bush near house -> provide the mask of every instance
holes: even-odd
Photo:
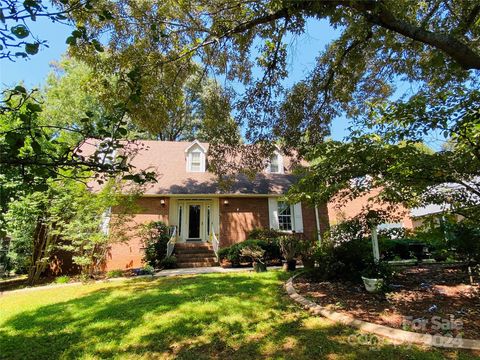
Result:
[[[143,240],[145,254],[144,255],[144,261],[151,266],[155,268],[166,267],[162,262],[164,261],[166,256],[167,244],[170,238],[168,225],[160,221],[153,221],[143,225],[141,232],[142,242]]]
[[[225,260],[231,262],[233,266],[238,266],[242,263],[250,263],[251,259],[242,255],[242,249],[249,247],[258,247],[265,251],[264,258],[266,262],[270,264],[275,263],[279,263],[282,259],[282,258],[278,243],[277,241],[272,241],[268,242],[263,240],[247,239],[247,240],[219,250],[219,257],[220,261]]]

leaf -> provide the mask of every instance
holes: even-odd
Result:
[[[39,43],[29,43],[25,44],[25,51],[30,55],[34,55],[38,53],[39,47]]]
[[[17,25],[11,28],[11,33],[15,35],[17,38],[22,39],[28,36],[29,36],[30,32],[29,31],[25,25]]]
[[[27,91],[26,90],[23,86],[17,85],[14,89],[14,91],[19,93],[26,94]]]
[[[67,44],[71,46],[75,46],[76,44],[76,37],[72,36],[68,36],[66,40],[66,44]]]
[[[32,141],[31,146],[33,150],[37,155],[40,154],[41,154],[42,150],[40,145],[36,140]]]
[[[27,58],[29,56],[24,52],[16,52],[15,55],[17,57]]]
[[[73,31],[72,30],[71,36],[76,37],[74,38],[78,38],[82,37],[82,31],[81,31],[77,29]]]
[[[26,106],[29,111],[34,112],[40,112],[42,111],[42,107],[38,104],[32,103],[28,103]]]
[[[123,128],[119,128],[118,131],[119,134],[123,136],[126,136],[128,133],[127,129]]]
[[[104,51],[103,47],[98,40],[94,39],[93,41],[92,39],[92,45],[94,46],[95,50],[99,52],[103,52]]]

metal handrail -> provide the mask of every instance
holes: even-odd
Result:
[[[177,227],[173,225],[173,229],[170,236],[170,240],[167,243],[167,247],[166,258],[170,257],[172,254],[173,253],[176,241],[176,237]]]
[[[218,262],[219,260],[218,254],[219,248],[219,241],[215,233],[213,226],[212,227],[211,239],[213,250],[217,259]]]

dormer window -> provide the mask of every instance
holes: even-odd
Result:
[[[199,152],[192,152],[191,155],[191,162],[190,171],[194,172],[198,172],[201,171],[201,153]]]
[[[206,164],[206,151],[204,147],[197,141],[196,141],[186,149],[186,158],[187,172],[205,172]]]
[[[272,156],[269,163],[267,171],[270,173],[274,173],[279,174],[283,173],[283,157],[277,152],[275,152]]]

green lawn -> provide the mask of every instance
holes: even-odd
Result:
[[[318,317],[312,317],[291,302],[284,294],[283,283],[286,278],[286,273],[270,271],[262,274],[245,273],[227,274],[213,274],[179,278],[139,279],[126,282],[83,285],[21,293],[0,295],[0,359],[45,359],[72,358],[79,359],[114,358],[139,359],[174,358],[195,359],[211,358],[226,359],[280,358],[303,359],[406,359],[436,359],[440,358],[467,359],[476,357],[466,352],[442,352],[430,349],[399,347],[384,345],[377,349],[349,343],[349,338],[355,331]]]

